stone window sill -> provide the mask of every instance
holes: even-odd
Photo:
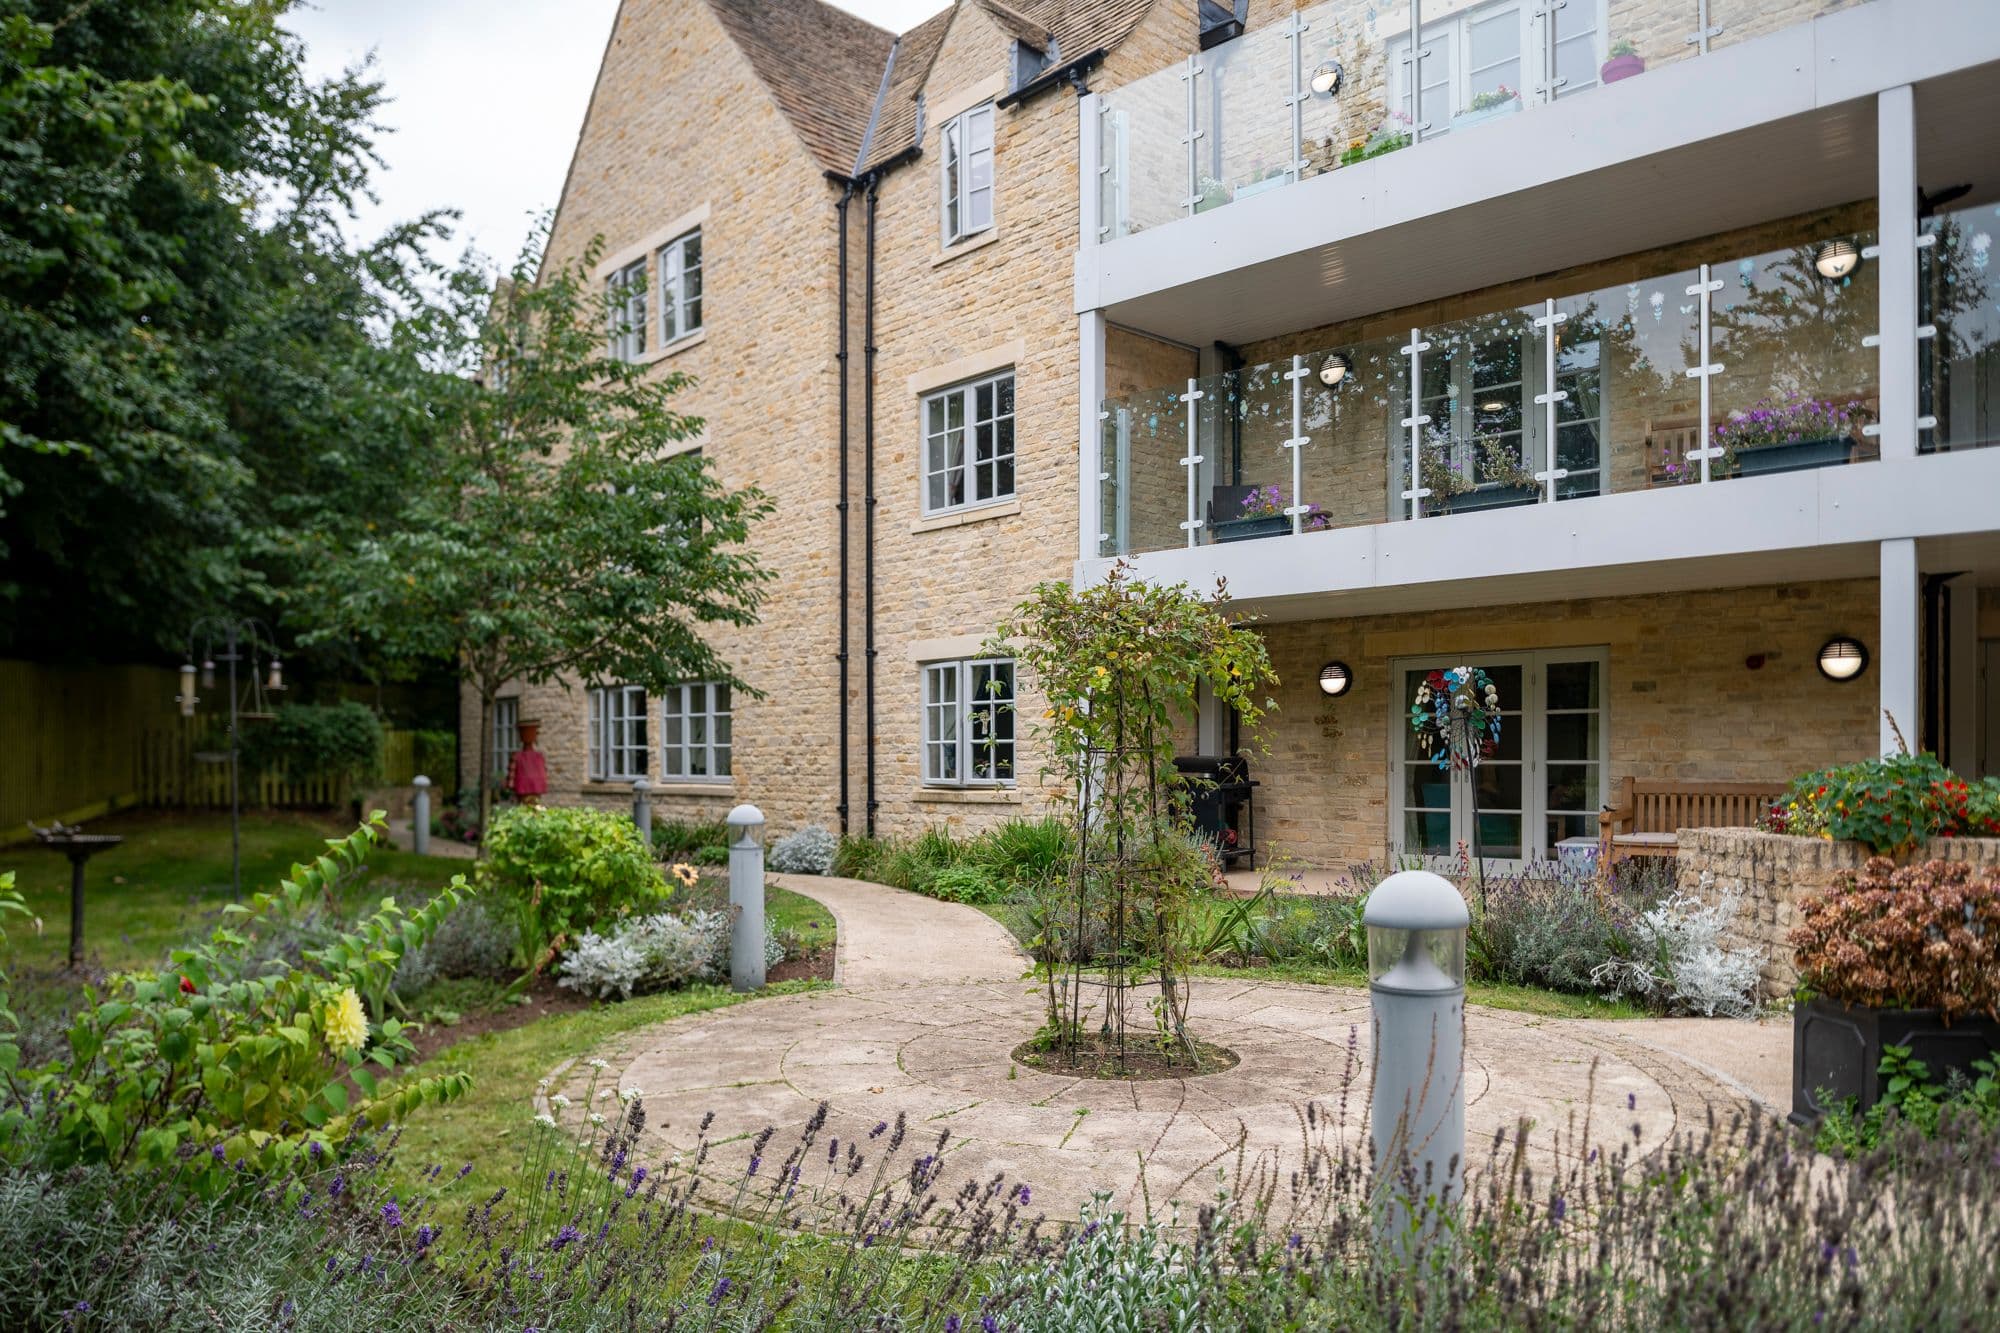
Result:
[[[733,779],[723,779],[712,782],[686,781],[654,783],[649,790],[650,796],[731,796],[734,790]],[[580,789],[580,793],[587,796],[615,796],[630,800],[633,794],[632,783],[593,781],[585,783]]]
[[[995,243],[1000,239],[1000,232],[994,227],[970,239],[958,242],[946,248],[931,261],[931,267],[936,268],[951,261]]]
[[[911,531],[916,534],[953,528],[983,521],[1019,515],[1022,507],[1018,498],[933,515],[912,524]]]
[[[983,805],[1003,805],[1020,804],[1022,797],[1018,788],[945,788],[919,787],[912,795],[912,801],[918,803]]]
[[[666,344],[651,349],[636,358],[635,365],[650,365],[677,355],[705,343],[707,336],[705,327],[691,334],[686,335]]]

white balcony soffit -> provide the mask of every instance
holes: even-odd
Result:
[[[1920,180],[1929,184],[1993,178],[2000,156],[2000,0],[1877,0],[1571,98],[1077,252],[1076,309],[1103,309],[1113,322],[1192,344],[1246,343],[1872,196],[1876,187],[1876,92],[1906,83],[1918,85]]]
[[[1234,600],[1272,620],[1289,620],[1875,576],[1880,541],[1915,536],[1926,567],[1978,571],[2000,579],[2000,534],[1992,527],[2000,486],[2000,446],[1894,462],[1873,462],[1472,513],[1150,553],[1129,558],[1142,580],[1206,587],[1225,577]],[[1112,565],[1110,559],[1081,562],[1077,577],[1093,583]]]

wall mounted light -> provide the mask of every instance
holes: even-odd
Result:
[[[1860,254],[1850,239],[1840,238],[1822,244],[1815,255],[1814,267],[1821,276],[1829,280],[1838,280],[1851,274],[1860,263]]]
[[[1332,60],[1326,60],[1316,67],[1311,76],[1310,87],[1313,94],[1325,97],[1332,97],[1338,93],[1342,85],[1344,73],[1343,68],[1339,62]]]
[[[1345,353],[1334,352],[1329,354],[1319,370],[1319,377],[1322,383],[1330,387],[1339,385],[1352,368],[1351,360]]]
[[[1323,666],[1318,675],[1318,685],[1321,692],[1328,697],[1338,697],[1345,694],[1350,688],[1352,683],[1352,674],[1350,669],[1344,662],[1330,661]]]
[[[1827,679],[1839,682],[1853,680],[1865,671],[1869,661],[1867,649],[1859,640],[1849,636],[1839,635],[1828,640],[1819,651],[1817,662],[1820,671]]]

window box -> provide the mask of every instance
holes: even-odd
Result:
[[[1880,1067],[1884,1046],[1909,1046],[1913,1057],[1925,1063],[1931,1077],[1942,1082],[1953,1068],[1969,1073],[1972,1061],[2000,1053],[2000,1022],[1967,1015],[1946,1026],[1937,1011],[1877,1009],[1816,997],[1795,1006],[1791,1121],[1810,1126],[1845,1099],[1854,1098],[1858,1111],[1866,1111],[1882,1098]]]
[[[1451,118],[1451,128],[1455,130],[1465,128],[1515,113],[1521,109],[1522,103],[1518,97],[1481,110],[1469,110],[1457,113]]]
[[[1737,474],[1742,476],[1772,474],[1846,463],[1852,448],[1852,441],[1847,435],[1761,445],[1741,450],[1736,456]]]
[[[1249,540],[1292,534],[1292,518],[1284,515],[1263,515],[1250,517],[1217,520],[1212,523],[1213,540],[1218,543]]]
[[[1457,513],[1512,507],[1537,503],[1542,497],[1541,488],[1503,485],[1485,485],[1450,497],[1443,506],[1444,512]]]

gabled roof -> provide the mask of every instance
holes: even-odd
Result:
[[[894,35],[819,0],[706,0],[810,152],[824,168],[846,174],[853,170],[895,39]]]
[[[961,0],[898,37],[820,0],[706,0],[810,152],[824,169],[848,177],[880,165],[915,145],[918,127],[917,101],[950,24],[961,9],[975,5],[1004,32],[1044,51],[1052,39],[1066,60],[1115,46],[1128,35],[1154,0]]]

